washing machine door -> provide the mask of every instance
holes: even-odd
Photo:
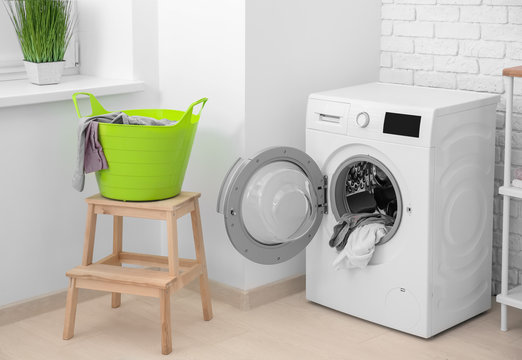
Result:
[[[326,181],[314,160],[305,153],[297,149],[288,147],[277,147],[267,149],[248,159],[239,158],[229,171],[223,182],[218,201],[218,212],[224,215],[225,226],[230,240],[235,249],[248,259],[261,264],[276,264],[292,258],[305,248],[318,230],[323,214],[327,212],[326,199]]]

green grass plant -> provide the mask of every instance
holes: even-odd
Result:
[[[4,0],[4,4],[12,22],[20,44],[25,61],[38,63],[62,61],[72,36],[75,23],[72,12],[72,4],[71,0]]]

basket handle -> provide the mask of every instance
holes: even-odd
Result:
[[[89,93],[83,92],[77,92],[72,95],[72,97],[76,110],[78,117],[78,118],[82,118],[80,110],[78,105],[77,98],[78,95],[84,95],[89,96],[92,114],[105,114],[110,112],[103,108],[103,107],[95,97],[94,95]]]
[[[183,116],[182,121],[179,122],[186,122],[183,120],[188,119],[187,121],[190,121],[192,117],[193,112],[193,108],[199,104],[202,103],[202,105],[199,111],[196,115],[196,116],[200,116],[201,113],[205,105],[208,100],[208,98],[203,98],[201,99],[196,101],[190,105]]]

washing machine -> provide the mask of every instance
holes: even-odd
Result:
[[[306,248],[306,296],[308,300],[357,317],[408,333],[427,338],[487,310],[490,306],[495,118],[498,95],[378,83],[370,83],[309,95],[306,117],[306,152],[285,146],[265,149],[251,157],[237,160],[224,179],[218,201],[218,211],[224,215],[225,226],[231,243],[240,254],[257,263],[269,265],[286,261]],[[340,251],[329,245],[334,226],[343,215],[368,211],[364,204],[369,195],[376,201],[376,212],[385,213],[393,219],[388,232],[376,247],[369,264],[362,268],[337,268],[332,266]]]

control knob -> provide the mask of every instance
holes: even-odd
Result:
[[[357,115],[356,120],[357,125],[361,128],[363,128],[367,127],[370,121],[370,118],[368,113],[366,112],[362,112]]]

